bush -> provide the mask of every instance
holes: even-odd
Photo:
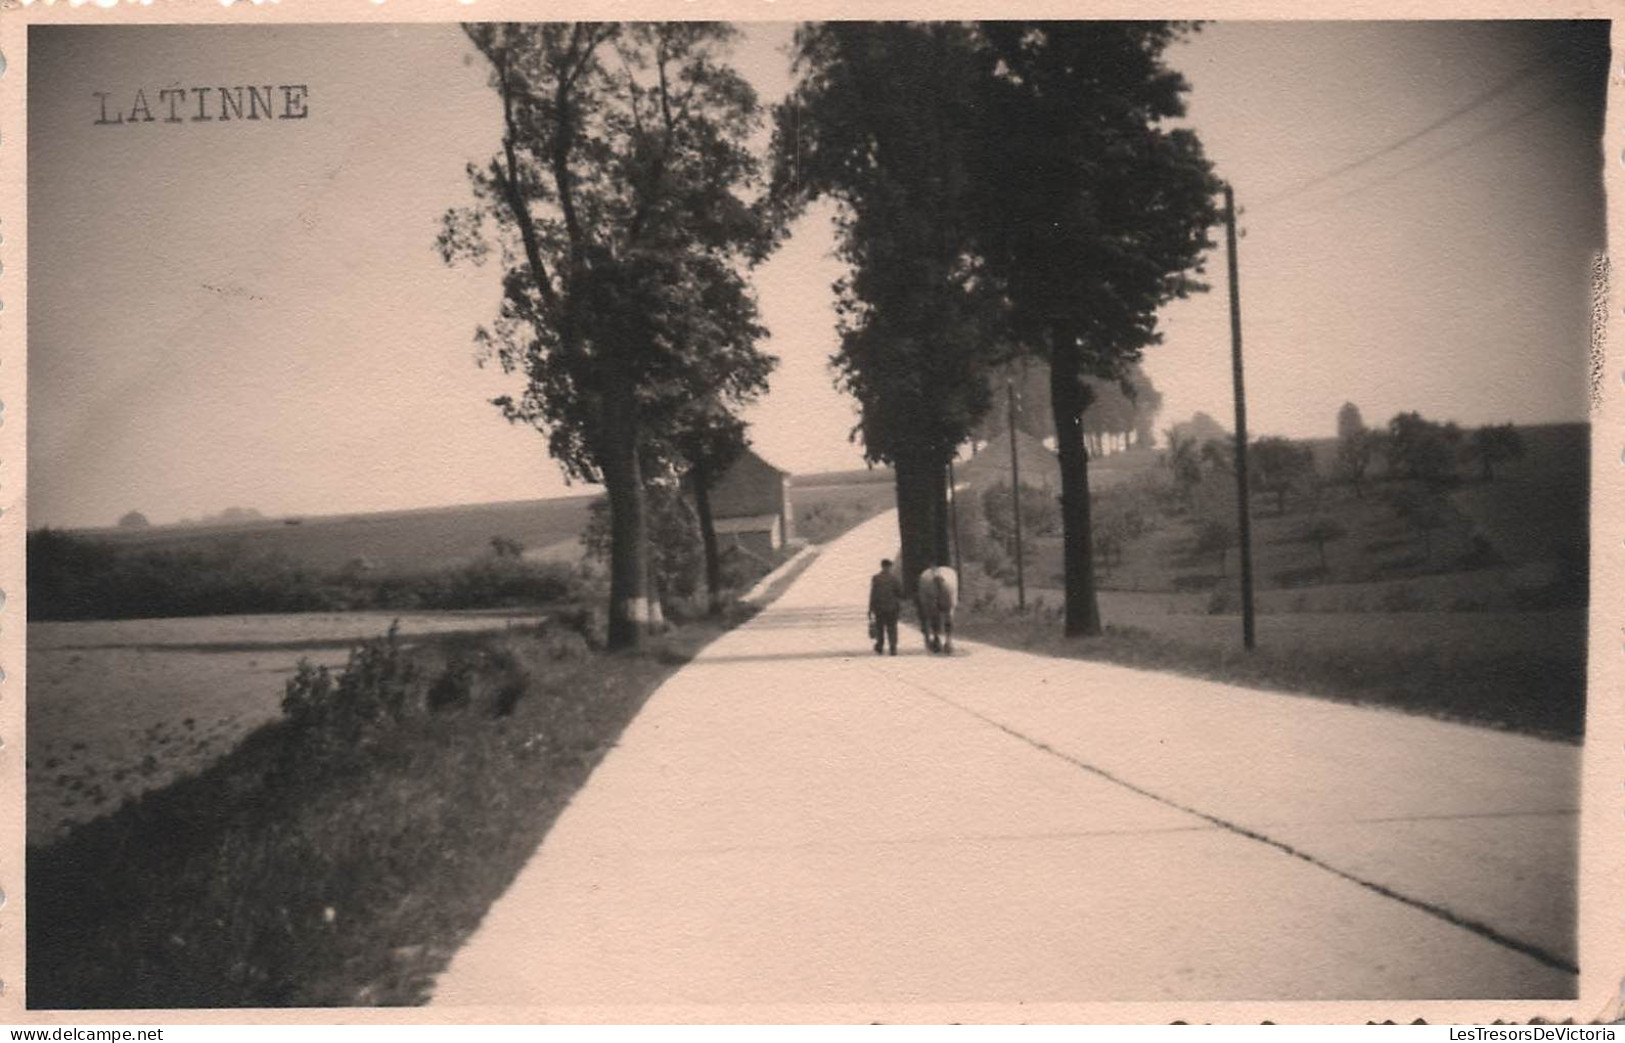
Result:
[[[1040,489],[1021,483],[1020,490],[1021,522],[1023,537],[1055,535],[1060,529],[1060,515],[1059,504],[1054,493],[1046,489]],[[986,489],[981,498],[982,513],[990,537],[1005,546],[1007,552],[1014,553],[1014,520],[1011,487],[1007,481]]]
[[[351,651],[346,667],[335,677],[326,666],[315,667],[302,658],[293,677],[286,684],[282,707],[284,715],[296,732],[308,738],[310,751],[320,756],[354,749],[378,729],[403,720],[412,709],[413,697],[421,675],[399,641],[397,621],[383,637],[365,642]]]

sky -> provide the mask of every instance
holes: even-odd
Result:
[[[29,38],[29,525],[104,527],[134,508],[158,524],[249,506],[269,515],[311,515],[522,499],[572,493],[536,430],[508,425],[487,401],[510,386],[500,374],[476,366],[471,333],[494,316],[501,295],[496,267],[446,266],[432,248],[440,213],[469,199],[465,164],[488,158],[500,141],[500,112],[479,63],[456,26],[34,27]],[[1299,437],[1329,437],[1339,405],[1353,400],[1371,424],[1408,409],[1463,424],[1585,420],[1590,257],[1603,246],[1597,114],[1550,26],[1533,23],[1226,23],[1210,25],[1169,55],[1191,83],[1188,119],[1245,210],[1239,256],[1250,430]],[[757,451],[794,474],[862,466],[852,403],[834,389],[827,359],[838,348],[831,284],[841,276],[827,206],[814,207],[754,279],[777,367],[768,396],[747,413]],[[1232,411],[1227,286],[1222,253],[1208,263],[1210,291],[1163,309],[1164,343],[1147,350],[1145,368],[1165,398],[1160,427],[1204,410],[1228,424]],[[97,90],[117,99],[191,84],[309,84],[307,119],[100,126]],[[789,88],[789,24],[749,24],[735,60],[769,104]]]

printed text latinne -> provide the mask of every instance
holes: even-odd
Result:
[[[156,91],[156,105],[150,103],[145,89],[137,89],[127,111],[108,91],[91,92],[99,103],[99,113],[93,125],[201,122],[243,120],[302,120],[309,116],[309,86],[304,84],[284,85],[165,88]]]

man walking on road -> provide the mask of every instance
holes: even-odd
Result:
[[[878,654],[882,653],[884,644],[889,642],[890,654],[897,655],[898,624],[902,600],[902,587],[891,560],[884,558],[881,562],[881,571],[872,577],[869,604],[869,614],[871,622],[871,633],[875,640],[874,651]]]

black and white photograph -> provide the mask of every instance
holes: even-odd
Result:
[[[745,20],[507,21],[516,6],[450,5],[430,22],[360,3],[350,21],[312,21],[294,2],[189,25],[42,9],[8,35],[6,84],[26,94],[26,218],[24,274],[3,253],[7,389],[8,507],[27,583],[7,584],[4,626],[27,659],[3,664],[21,844],[2,930],[27,934],[4,994],[26,1012],[414,1007],[445,1023],[499,1008],[564,1021],[874,1022],[1204,1020],[1278,1008],[1320,1020],[1598,1020],[1618,1001],[1618,895],[1586,881],[1588,815],[1619,825],[1620,782],[1593,793],[1581,758],[1621,744],[1595,687],[1597,554],[1619,549],[1593,497],[1593,452],[1614,462],[1621,428],[1598,413],[1622,388],[1606,361],[1608,93],[1620,65],[1608,19],[1097,19],[819,20],[753,7]]]

